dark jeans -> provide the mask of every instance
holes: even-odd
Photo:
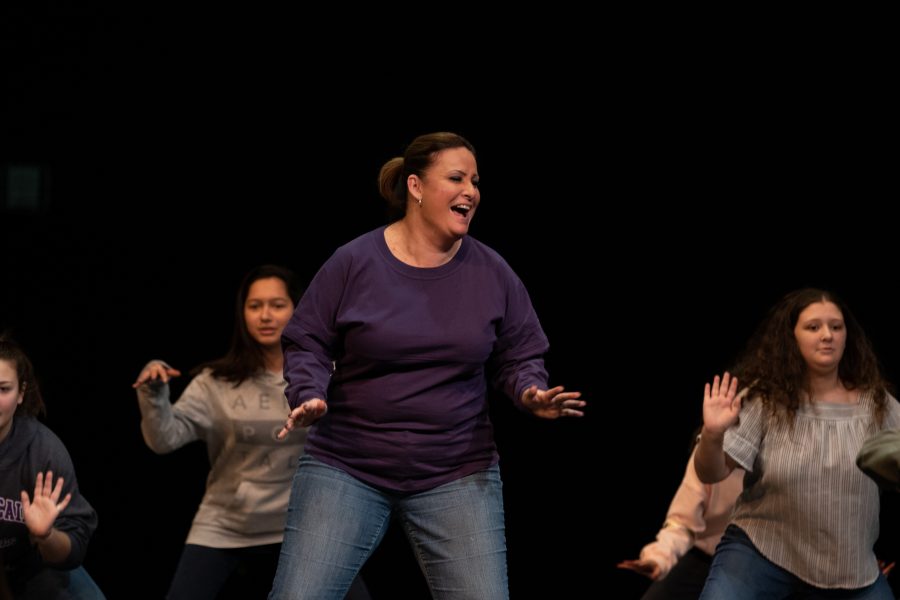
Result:
[[[757,550],[744,531],[730,524],[716,550],[701,600],[777,600],[788,599],[795,600],[830,599],[853,600],[895,600],[887,582],[881,573],[872,585],[854,589],[821,589],[804,582],[791,573],[768,560]],[[810,547],[810,552],[816,551]]]
[[[654,582],[643,596],[641,600],[697,600],[700,596],[710,569],[712,557],[697,548],[693,548],[685,554],[662,580]]]
[[[265,598],[271,588],[279,558],[280,544],[240,548],[222,549],[190,544],[186,544],[167,596],[167,600],[214,600],[218,598]],[[362,579],[357,577],[347,596],[347,600],[371,600]]]

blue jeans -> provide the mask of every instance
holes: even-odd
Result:
[[[371,487],[341,470],[327,465],[309,456],[303,456],[293,481],[283,544],[270,600],[300,599],[341,600],[357,573],[382,539],[392,517],[397,519],[405,532],[435,600],[490,599],[508,599],[502,487],[499,468],[495,466],[433,489],[413,494],[394,494]]]
[[[884,576],[880,574],[875,582],[866,587],[854,589],[825,589],[814,587],[766,559],[754,546],[744,531],[733,525],[729,525],[718,546],[700,600],[816,599],[867,600],[894,600],[894,596]]]

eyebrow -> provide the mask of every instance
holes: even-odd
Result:
[[[248,297],[246,302],[261,301],[265,301],[284,300],[291,301],[290,297],[286,296],[269,296],[267,297]]]

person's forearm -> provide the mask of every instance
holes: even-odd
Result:
[[[693,545],[693,536],[690,530],[677,524],[671,524],[667,522],[657,535],[657,541],[647,545],[642,549],[640,555],[640,559],[651,560],[659,566],[659,573],[657,579],[663,579],[671,569]]]
[[[723,447],[724,439],[724,433],[715,434],[709,432],[704,428],[701,433],[697,447],[694,462],[697,475],[701,482],[710,484],[719,482],[727,478],[732,470],[727,461]]]
[[[71,540],[65,532],[59,530],[54,527],[50,531],[49,535],[44,538],[34,538],[38,549],[45,563],[52,564],[61,563],[67,560],[72,548]]]

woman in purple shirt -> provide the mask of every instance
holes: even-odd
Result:
[[[508,598],[501,481],[486,399],[488,381],[508,394],[522,408],[544,418],[582,416],[580,394],[548,386],[542,357],[549,347],[522,282],[497,253],[466,235],[481,198],[474,148],[466,139],[447,132],[417,137],[401,157],[386,162],[380,173],[380,190],[401,218],[340,247],[318,272],[284,332],[286,393],[292,410],[284,431],[312,424],[304,455],[295,476],[280,561],[270,598],[342,598],[359,569],[381,541],[392,516],[402,524],[434,598]]]

